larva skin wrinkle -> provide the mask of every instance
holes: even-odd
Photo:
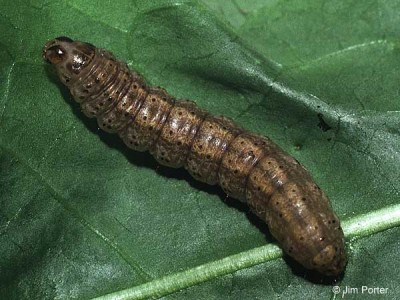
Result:
[[[97,119],[99,126],[105,131],[118,134],[129,148],[140,151],[149,151],[160,164],[175,168],[184,167],[195,179],[211,184],[219,184],[228,195],[248,204],[254,213],[268,224],[270,232],[279,242],[285,252],[307,268],[316,270],[327,276],[335,276],[343,273],[346,263],[344,237],[339,220],[333,211],[327,197],[314,182],[310,174],[294,159],[267,138],[248,132],[224,116],[214,116],[199,108],[194,102],[187,100],[176,100],[160,87],[148,87],[138,74],[129,70],[125,63],[117,61],[111,53],[87,43],[72,40],[66,37],[60,37],[46,43],[43,52],[43,58],[54,66],[60,79],[68,88],[86,116]]]

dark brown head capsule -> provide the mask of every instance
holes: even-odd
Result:
[[[59,37],[46,43],[43,49],[43,58],[49,63],[55,66],[61,80],[67,85],[73,79],[78,77],[83,70],[89,66],[93,59],[95,54],[95,47],[91,44],[73,40],[67,37]]]

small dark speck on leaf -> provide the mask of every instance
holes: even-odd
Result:
[[[321,130],[325,132],[331,129],[331,128],[325,121],[323,117],[323,114],[322,113],[318,113],[317,115],[319,120],[318,126]]]

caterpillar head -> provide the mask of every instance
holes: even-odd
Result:
[[[67,85],[81,74],[84,70],[88,69],[95,56],[95,47],[91,44],[73,40],[67,37],[62,36],[49,41],[45,45],[43,49],[43,58],[50,64],[54,65],[61,80],[66,85]]]

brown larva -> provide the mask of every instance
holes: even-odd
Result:
[[[175,168],[183,167],[195,178],[209,184],[219,184],[228,195],[248,204],[254,213],[268,224],[269,230],[278,241],[286,253],[309,269],[314,269],[326,275],[337,275],[343,272],[346,264],[344,237],[339,221],[332,209],[327,197],[314,182],[311,176],[297,161],[282,150],[269,139],[244,130],[229,119],[222,116],[214,116],[201,109],[192,101],[178,101],[161,88],[148,87],[137,73],[130,71],[125,63],[117,61],[111,53],[87,43],[72,40],[66,37],[60,37],[46,43],[43,52],[43,57],[56,68],[59,78],[70,90],[74,98],[81,106],[82,111],[89,117],[96,117],[99,125],[105,131],[118,134],[127,146],[137,151],[149,151],[160,164]]]

